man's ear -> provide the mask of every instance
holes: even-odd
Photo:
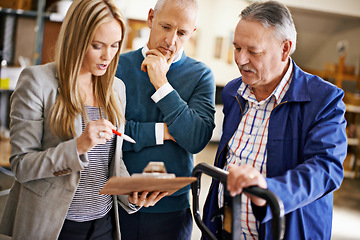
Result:
[[[291,48],[292,46],[292,42],[289,40],[285,40],[284,42],[283,40],[282,47],[282,60],[285,61],[287,60],[290,55]]]
[[[152,9],[150,9],[148,14],[147,23],[147,24],[149,28],[153,28],[152,27],[154,16],[154,10]]]

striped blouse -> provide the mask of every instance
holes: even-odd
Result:
[[[112,139],[106,142],[106,144],[100,144],[96,146],[87,153],[88,155],[89,163],[80,174],[80,181],[73,199],[67,214],[66,219],[79,222],[90,221],[104,217],[111,209],[113,204],[112,195],[100,195],[99,192],[109,178],[109,167],[111,159],[114,156],[115,138],[114,136]],[[90,121],[101,119],[100,118],[99,108],[86,106],[87,115]],[[84,132],[85,126],[84,119],[81,127]]]

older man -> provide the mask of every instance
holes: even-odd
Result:
[[[271,190],[283,201],[286,215],[285,239],[331,239],[333,191],[340,187],[343,177],[342,163],[346,155],[347,146],[345,129],[346,123],[344,118],[345,106],[342,100],[344,94],[342,90],[318,77],[302,71],[290,57],[296,47],[296,30],[289,10],[282,4],[275,1],[255,2],[242,11],[234,34],[234,58],[242,76],[229,82],[222,92],[222,97],[224,104],[224,116],[223,131],[216,157],[215,165],[229,171],[227,186],[223,186],[216,181],[212,183],[204,209],[204,221],[217,236],[222,236],[222,219],[211,221],[213,213],[224,205],[223,191],[226,187],[233,196],[240,193],[243,188],[254,185]],[[242,239],[271,239],[271,213],[264,200],[248,195],[242,194],[242,217]]]

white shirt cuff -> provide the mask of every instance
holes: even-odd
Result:
[[[155,133],[156,141],[156,145],[163,145],[164,141],[164,123],[155,123]]]
[[[167,83],[162,86],[151,96],[152,100],[156,103],[166,96],[167,95],[173,90],[173,87],[169,84],[171,83]]]

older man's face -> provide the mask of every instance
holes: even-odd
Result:
[[[265,28],[259,21],[240,20],[235,31],[233,45],[234,43],[234,59],[241,73],[243,82],[249,85],[254,89],[274,88],[280,81],[284,73],[284,64],[285,60],[284,56],[284,42],[279,39],[275,34],[275,30],[271,27]]]

